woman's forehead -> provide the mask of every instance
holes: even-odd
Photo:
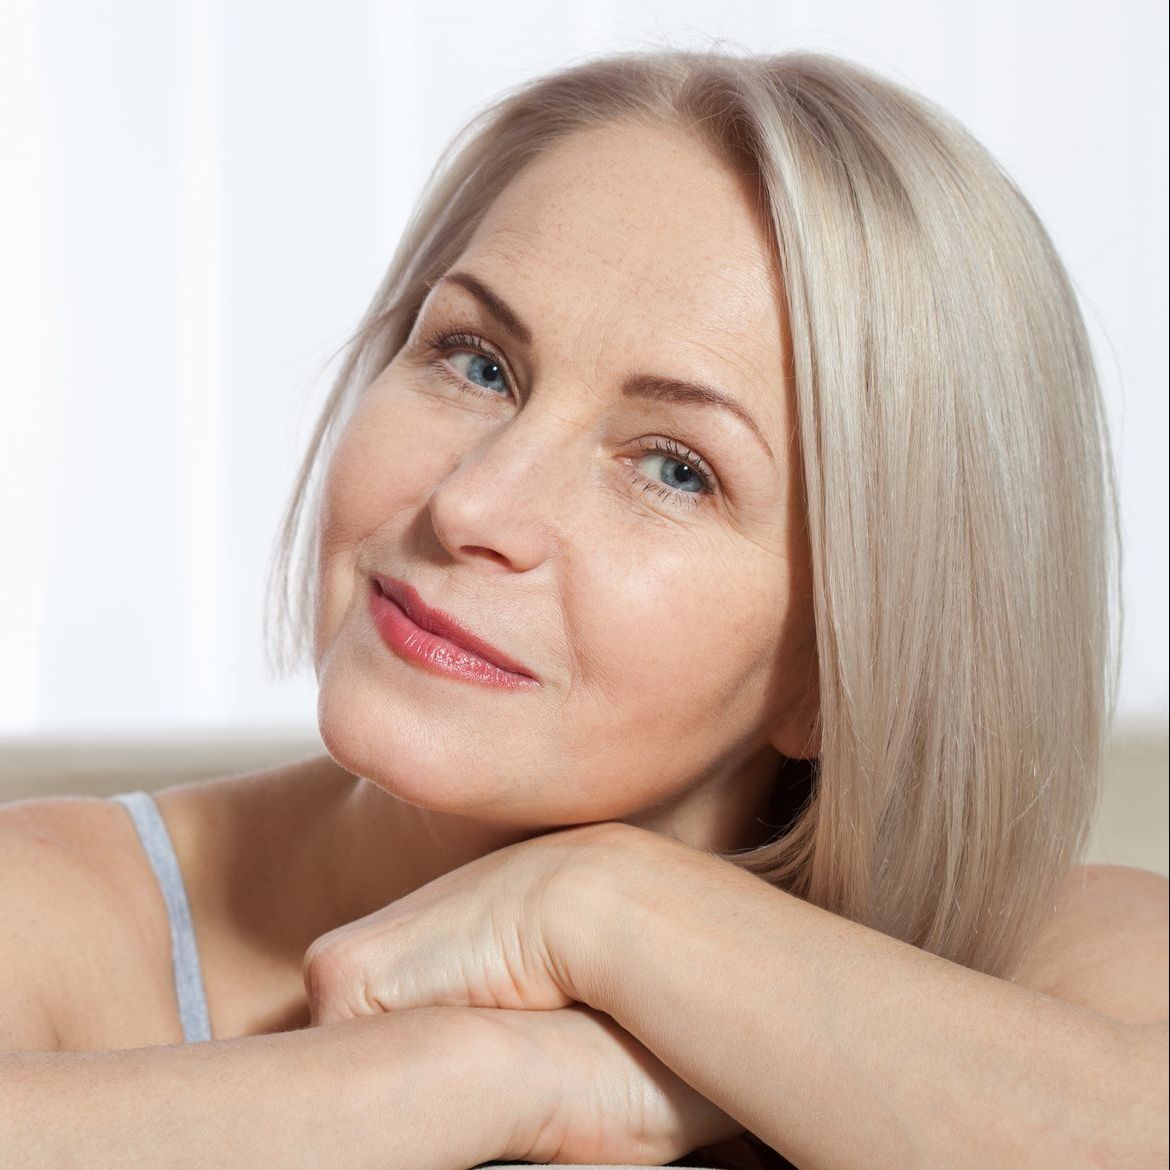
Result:
[[[735,172],[689,135],[680,131],[625,125],[584,130],[563,139],[524,167],[490,206],[466,250],[485,248],[505,259],[511,255],[572,271],[578,279],[606,278],[628,285],[638,293],[657,288],[681,301],[705,301],[708,308],[731,318],[775,300],[776,271],[769,238],[757,212],[755,182]]]
[[[659,337],[669,342],[687,339],[775,386],[775,372],[783,363],[783,311],[770,241],[755,209],[755,188],[688,135],[639,126],[590,130],[571,136],[529,164],[496,199],[453,268],[471,270],[535,318],[534,329],[569,328],[583,338],[593,332]]]

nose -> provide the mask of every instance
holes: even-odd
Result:
[[[572,500],[569,464],[573,458],[562,431],[559,440],[552,432],[553,418],[539,418],[531,409],[492,430],[480,443],[464,453],[452,471],[434,488],[428,504],[435,536],[454,560],[487,560],[516,571],[529,571],[551,556],[557,546],[567,503]]]

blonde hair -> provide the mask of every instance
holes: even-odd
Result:
[[[294,558],[304,515],[316,516],[320,469],[350,406],[403,345],[429,287],[457,258],[492,201],[525,164],[575,129],[632,120],[687,128],[730,164],[758,177],[762,214],[771,230],[791,326],[792,368],[807,503],[819,669],[821,747],[811,799],[785,830],[764,846],[723,856],[812,903],[967,966],[1002,977],[1011,974],[1063,875],[1080,860],[1096,804],[1102,744],[1112,703],[1117,640],[1112,618],[1117,562],[1113,472],[1092,355],[1071,285],[1033,209],[988,153],[953,119],[923,99],[855,64],[822,54],[647,51],[591,59],[518,86],[468,122],[439,160],[378,291],[351,341],[302,463],[279,536],[269,587],[277,616],[298,660],[310,646],[318,536],[315,526]]]

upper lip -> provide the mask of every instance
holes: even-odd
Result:
[[[382,592],[401,607],[415,624],[453,643],[504,670],[536,679],[531,671],[496,647],[469,631],[450,614],[427,605],[414,588],[400,580],[380,574],[374,574],[373,579]]]

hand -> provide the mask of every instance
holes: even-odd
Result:
[[[605,1014],[581,1005],[548,1011],[503,1011],[492,1013],[515,1041],[506,1069],[516,1069],[515,1076],[531,1085],[534,1077],[553,1092],[533,1091],[525,1098],[540,1102],[539,1114],[514,1127],[514,1146],[501,1152],[501,1156],[535,1162],[665,1164],[697,1149],[744,1133],[744,1127],[699,1094]]]
[[[513,1132],[518,1139],[500,1156],[538,1161],[663,1163],[743,1131],[743,1127],[691,1088],[608,1015],[589,1006],[591,988],[600,985],[595,968],[584,978],[591,956],[601,954],[604,923],[592,906],[606,902],[582,899],[581,890],[597,890],[601,874],[619,872],[629,881],[631,864],[659,863],[658,835],[618,823],[600,823],[554,832],[506,847],[448,873],[379,911],[322,935],[308,948],[303,965],[313,1024],[332,1023],[365,1015],[436,1006],[506,1009],[487,1012],[519,1043],[520,1056],[503,1075],[527,1086]]]
[[[555,1010],[579,1001],[605,1008],[589,998],[595,979],[585,978],[587,967],[606,952],[600,944],[603,925],[580,894],[598,880],[602,868],[654,847],[658,835],[622,824],[609,822],[574,827],[517,842],[453,870],[386,907],[318,937],[305,952],[303,971],[313,1025],[366,1015],[433,1005]]]

